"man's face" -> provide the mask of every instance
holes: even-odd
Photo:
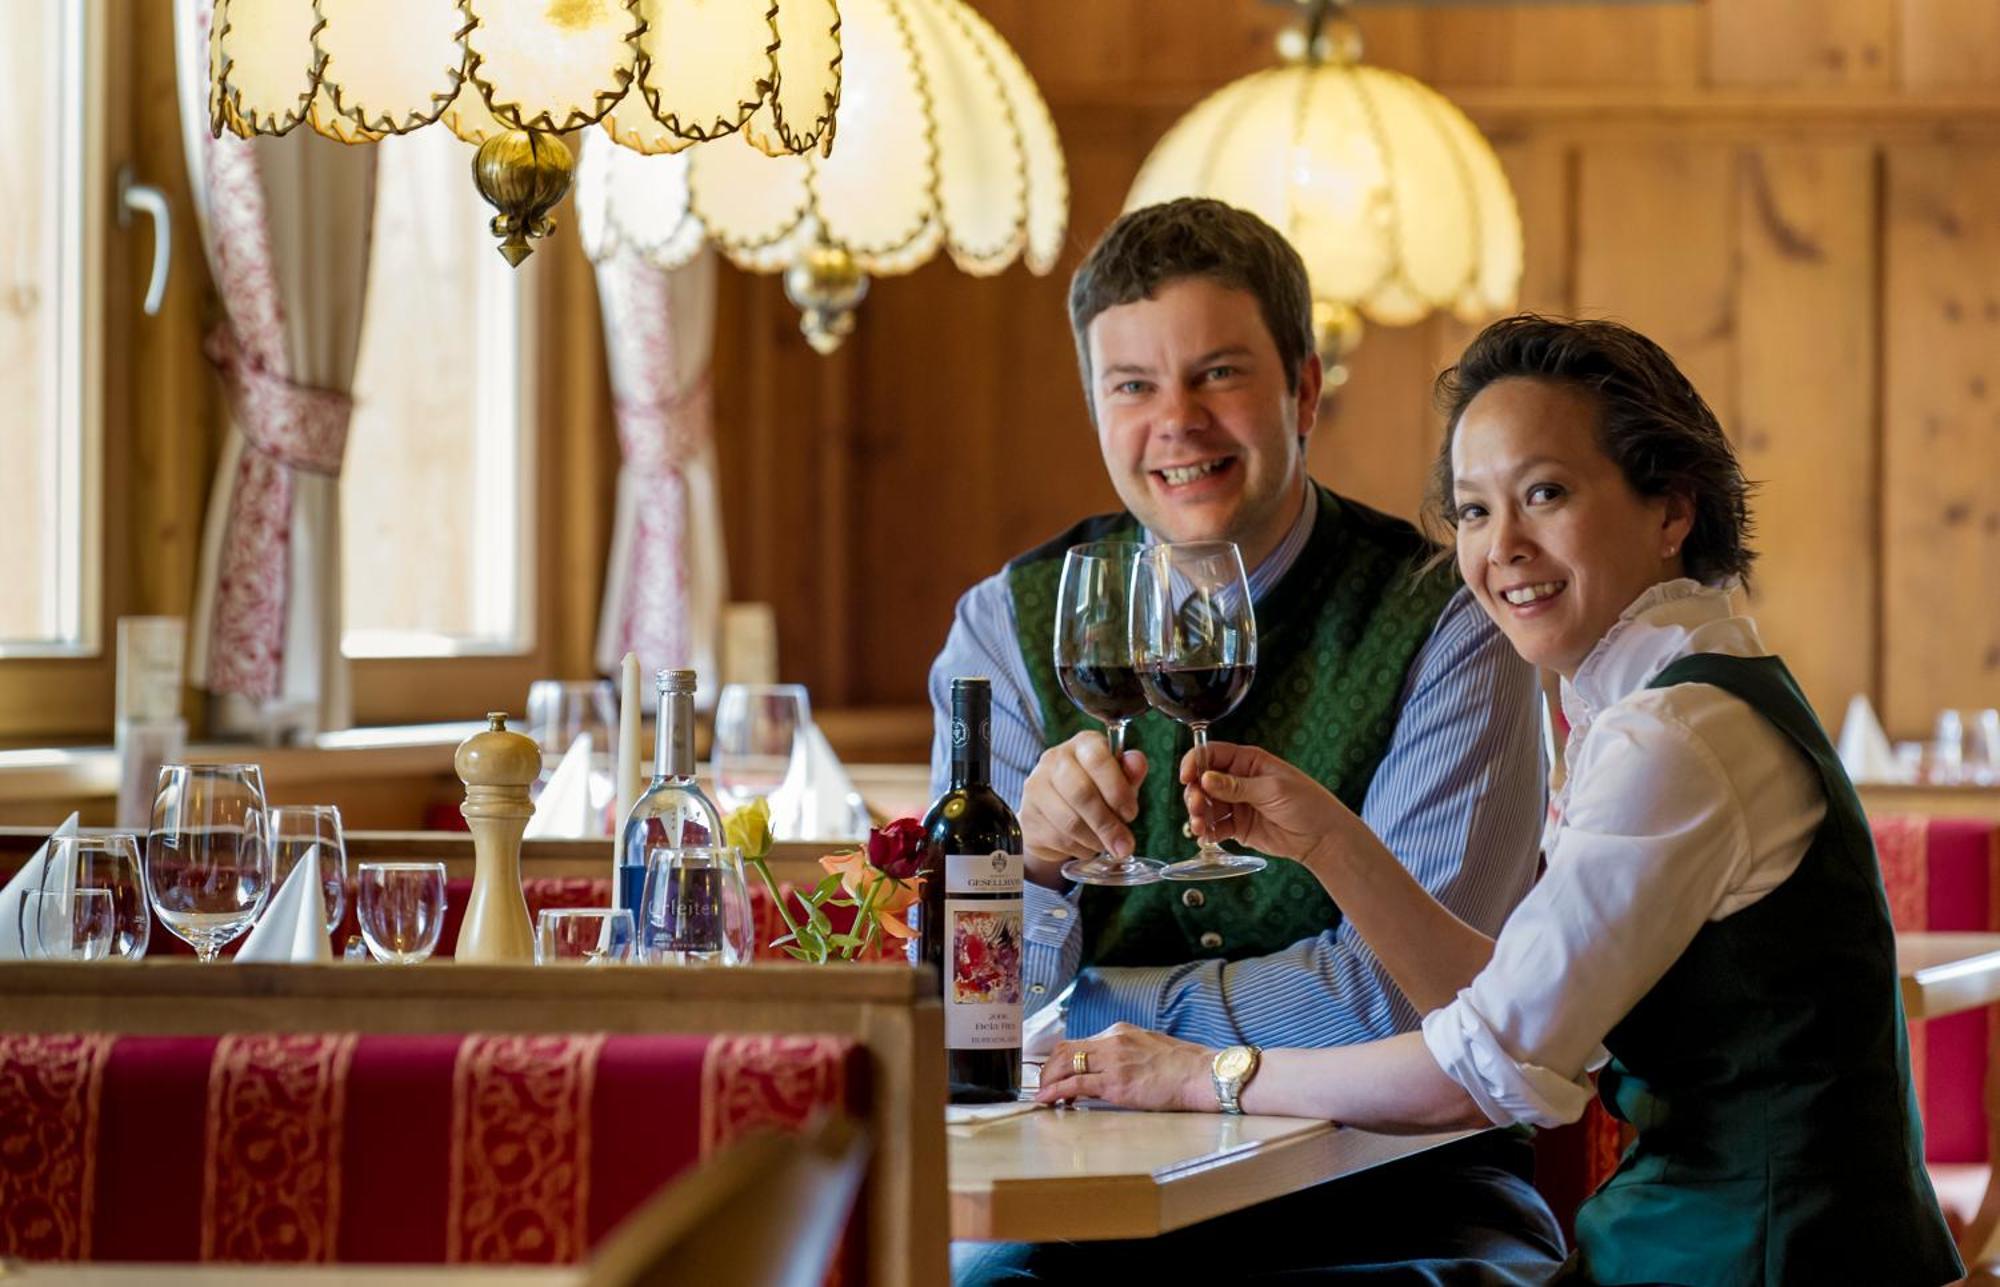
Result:
[[[1240,546],[1247,566],[1253,566],[1275,547],[1297,515],[1304,488],[1303,439],[1314,422],[1322,370],[1317,356],[1307,359],[1297,391],[1288,386],[1277,348],[1252,294],[1202,277],[1185,277],[1162,286],[1154,297],[1106,309],[1088,325],[1093,409],[1105,465],[1122,501],[1155,535],[1167,541],[1232,540]]]

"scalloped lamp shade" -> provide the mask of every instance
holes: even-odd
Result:
[[[1128,210],[1183,196],[1210,196],[1253,211],[1286,234],[1302,255],[1311,279],[1321,346],[1334,382],[1344,377],[1337,360],[1359,341],[1362,314],[1375,323],[1407,326],[1440,309],[1472,322],[1514,307],[1524,259],[1520,219],[1510,185],[1490,145],[1463,113],[1441,95],[1408,76],[1358,63],[1358,43],[1348,34],[1344,49],[1318,62],[1302,57],[1303,40],[1287,51],[1291,64],[1241,78],[1205,99],[1168,130],[1146,159],[1126,201]]]
[[[665,153],[738,132],[754,148],[775,155],[830,150],[841,89],[841,17],[835,0],[215,0],[210,27],[210,122],[213,133],[282,135],[301,124],[344,143],[367,142],[437,123],[482,148],[515,136],[476,168],[508,172],[502,189],[546,196],[551,184],[567,185],[567,151],[554,134],[602,121],[616,142],[638,151]],[[527,253],[525,237],[547,234],[546,206],[510,208],[488,190],[482,173],[481,189],[502,212],[493,230],[512,239],[502,249],[514,263]]]
[[[815,349],[830,353],[849,332],[871,275],[909,273],[943,249],[968,274],[995,274],[1023,256],[1032,272],[1047,273],[1060,255],[1067,221],[1068,187],[1064,157],[1046,104],[1016,54],[981,16],[961,0],[840,0],[844,89],[837,113],[838,149],[817,155],[772,155],[746,149],[700,148],[674,156],[645,156],[622,144],[617,121],[606,121],[606,137],[586,137],[578,164],[578,216],[586,252],[597,261],[628,249],[668,269],[686,262],[708,241],[744,270],[785,273],[788,294],[803,311],[802,328]]]

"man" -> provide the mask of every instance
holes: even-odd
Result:
[[[1493,934],[1531,883],[1544,794],[1534,676],[1411,527],[1314,485],[1304,463],[1322,386],[1306,276],[1297,252],[1261,219],[1218,202],[1190,198],[1126,214],[1109,229],[1073,278],[1069,304],[1083,381],[1104,462],[1127,513],[1088,519],[967,592],[929,680],[940,733],[933,750],[933,785],[942,786],[950,678],[980,673],[993,679],[993,786],[1018,807],[1029,871],[1024,979],[1030,1013],[1066,994],[1065,1033],[1085,1037],[1122,1020],[1219,1047],[1340,1045],[1413,1029],[1419,1018],[1313,878],[1285,860],[1250,878],[1129,888],[1068,887],[1061,864],[1102,850],[1172,860],[1192,854],[1176,773],[1188,734],[1155,712],[1134,721],[1123,761],[1058,689],[1052,659],[1054,602],[1064,549],[1086,539],[1232,540],[1240,547],[1259,621],[1259,666],[1250,694],[1211,736],[1266,746],[1312,774],[1358,811],[1422,884],[1467,922]],[[961,1280],[1068,1277],[1150,1264],[1169,1271],[1214,1258],[1240,1277],[1342,1266],[1408,1280],[1505,1278],[1472,1262],[1560,1258],[1560,1234],[1529,1185],[1526,1141],[1494,1134],[1143,1243],[959,1247]]]

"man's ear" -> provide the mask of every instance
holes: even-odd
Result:
[[[1324,366],[1319,353],[1311,352],[1300,368],[1298,384],[1296,413],[1297,419],[1296,432],[1302,443],[1308,440],[1317,420],[1324,383]]]

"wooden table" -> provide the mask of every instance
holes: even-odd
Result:
[[[1058,1111],[1046,1109],[982,1124],[947,1127],[952,1235],[955,1239],[1021,1241],[1078,1240],[1151,1237],[1462,1138],[1471,1132],[1396,1137],[1375,1135],[1310,1119],[1194,1113],[1133,1112],[1103,1106]]]
[[[1897,935],[1898,966],[1905,1010],[1911,1019],[1936,1018],[2000,1002],[2000,933],[1909,933]],[[1980,1268],[1994,1259],[1992,1248],[1995,1233],[2000,1230],[2000,1189],[1990,1174],[1978,1209],[1959,1239],[1960,1256],[1979,1282],[1991,1280],[1977,1275]],[[2000,1163],[2000,1107],[1995,1100],[1996,1082],[1989,1068],[1986,1093],[1989,1139],[1989,1164]]]

